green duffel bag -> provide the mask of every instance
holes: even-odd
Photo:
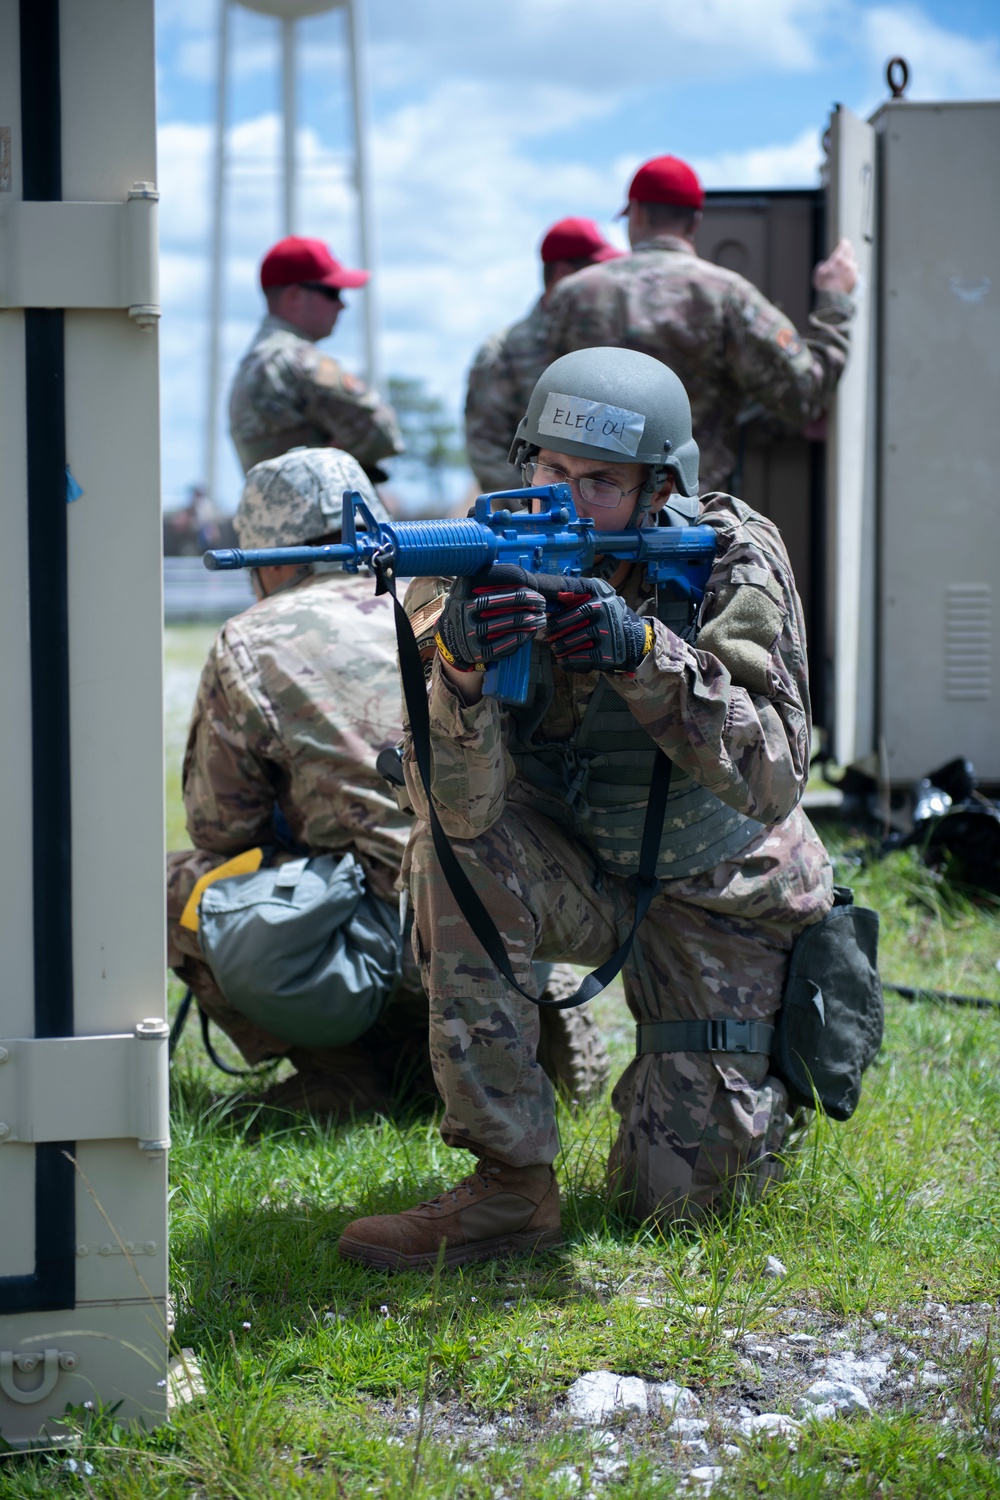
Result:
[[[367,893],[364,870],[352,854],[343,856],[321,855],[218,880],[204,891],[199,906],[199,938],[209,966],[225,997],[243,1015],[277,1037],[300,1046],[344,1046],[364,1034],[378,1018],[400,971],[401,945],[398,909]]]
[[[883,1033],[884,1005],[877,964],[879,914],[853,904],[853,893],[846,887],[835,887],[835,904],[825,918],[805,929],[794,944],[782,1007],[776,1020],[771,1066],[787,1085],[792,1106],[818,1106],[831,1117],[842,1122],[852,1115],[860,1098],[862,1075],[879,1051]]]

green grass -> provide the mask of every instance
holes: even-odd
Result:
[[[601,1165],[614,1122],[606,1104],[561,1122],[568,1247],[535,1263],[511,1261],[444,1273],[386,1276],[336,1259],[336,1238],[349,1217],[409,1203],[457,1175],[468,1159],[441,1146],[432,1119],[369,1123],[331,1131],[306,1121],[250,1139],[210,1111],[211,1077],[190,1035],[175,1075],[172,1230],[178,1344],[196,1350],[210,1398],[180,1410],[168,1431],[138,1438],[85,1429],[79,1454],[94,1467],[86,1490],[45,1457],[0,1463],[0,1496],[75,1493],[119,1497],[438,1496],[568,1496],[567,1465],[586,1476],[594,1458],[592,1437],[560,1424],[559,1398],[580,1371],[597,1368],[693,1384],[707,1406],[745,1381],[734,1342],[739,1332],[774,1329],[791,1306],[823,1325],[866,1328],[874,1310],[917,1314],[929,1297],[948,1304],[997,1301],[1000,1186],[997,1160],[1000,1027],[992,1015],[891,1003],[886,1045],[856,1117],[846,1125],[815,1124],[779,1192],[724,1224],[670,1235],[624,1224],[609,1214],[601,1193]],[[791,1453],[781,1442],[728,1461],[723,1495],[871,1495],[875,1475],[883,1496],[980,1496],[1000,1492],[993,1442],[1000,1425],[1000,1383],[995,1356],[979,1344],[953,1355],[947,1399],[959,1416],[943,1430],[940,1409],[890,1412],[870,1420],[826,1424]],[[618,1496],[673,1494],[678,1469],[655,1424],[623,1446],[631,1465],[610,1492]],[[412,1484],[416,1409],[426,1388],[431,1403],[416,1482]],[[448,1436],[435,1403],[476,1423]],[[762,1274],[768,1252],[784,1260],[790,1277],[777,1283]]]
[[[425,1496],[486,1500],[601,1494],[622,1498],[672,1496],[686,1471],[708,1460],[675,1451],[656,1419],[631,1421],[619,1434],[622,1469],[609,1478],[593,1434],[567,1427],[560,1399],[578,1373],[599,1368],[695,1386],[710,1419],[756,1384],[736,1345],[744,1331],[775,1337],[794,1308],[800,1329],[843,1329],[856,1348],[878,1311],[919,1324],[928,1298],[945,1304],[998,1303],[1000,1210],[1000,1015],[889,1000],[886,1042],[853,1120],[813,1123],[776,1193],[725,1222],[673,1234],[627,1224],[608,1211],[601,1172],[616,1121],[608,1101],[560,1120],[566,1248],[538,1260],[487,1264],[441,1274],[380,1274],[336,1259],[336,1240],[345,1223],[360,1212],[393,1211],[457,1178],[471,1159],[442,1145],[431,1116],[364,1122],[330,1131],[306,1119],[252,1138],[213,1109],[213,1097],[229,1085],[205,1060],[193,1025],[182,1043],[173,1076],[172,1246],[177,1345],[194,1348],[209,1392],[154,1435],[118,1432],[110,1417],[83,1417],[76,1459],[94,1472],[66,1474],[63,1454],[0,1459],[0,1498],[76,1495],[111,1500],[278,1500],[282,1497]],[[982,1331],[934,1351],[948,1388],[893,1399],[872,1418],[820,1424],[793,1447],[778,1440],[727,1459],[716,1497],[882,1497],[893,1500],[976,1500],[1000,1493],[1000,1355]],[[1000,913],[900,854],[849,873],[859,898],[882,912],[884,973],[893,980],[1000,997]],[[619,990],[597,1001],[618,1072],[628,1059],[630,1026]],[[784,1281],[763,1275],[769,1253],[788,1266]],[[199,661],[191,631],[174,659]],[[830,834],[838,856],[853,841]]]

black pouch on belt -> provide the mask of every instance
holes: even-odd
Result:
[[[794,1106],[820,1107],[830,1117],[842,1121],[851,1117],[860,1098],[862,1075],[878,1052],[883,1034],[884,1014],[882,990],[877,964],[879,918],[876,912],[853,905],[853,893],[846,887],[835,887],[835,904],[825,918],[805,929],[794,944],[782,1008],[777,1016],[771,1067],[784,1081]]]

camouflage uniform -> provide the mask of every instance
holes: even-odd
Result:
[[[468,461],[482,490],[491,491],[511,488],[520,482],[507,460],[517,426],[525,411],[536,381],[547,365],[548,318],[544,298],[540,298],[524,318],[487,340],[477,353],[469,373],[465,413],[465,430]]]
[[[852,299],[842,292],[819,292],[806,339],[800,339],[789,319],[741,275],[700,258],[683,239],[662,234],[636,247],[632,255],[582,270],[552,290],[548,308],[548,360],[579,349],[601,346],[630,348],[662,360],[679,376],[690,398],[695,439],[699,445],[702,492],[723,488],[732,472],[738,448],[737,417],[754,404],[798,428],[822,414],[846,363]]]
[[[350,1048],[294,1048],[244,1019],[222,996],[201,956],[197,935],[177,924],[197,877],[241,851],[261,845],[278,845],[274,808],[279,808],[294,842],[313,852],[353,852],[363,866],[371,890],[391,902],[410,825],[374,765],[380,749],[397,744],[402,728],[392,612],[385,599],[374,597],[370,579],[338,572],[314,576],[267,597],[230,621],[219,631],[203,671],[184,760],[183,788],[188,830],[196,849],[168,855],[168,961],[195,990],[202,1005],[239,1046],[250,1063],[287,1054],[301,1072],[356,1072],[361,1089],[366,1067],[389,1079],[404,1053],[418,1074],[426,1059],[426,1002],[412,961],[401,988],[374,1028]],[[367,1102],[361,1093],[353,1102],[360,1108]]]
[[[637,1021],[731,1018],[770,1022],[779,1008],[790,949],[801,928],[821,918],[832,905],[832,873],[826,853],[797,804],[809,773],[809,705],[801,608],[777,529],[737,500],[719,494],[704,501],[701,520],[718,532],[718,555],[706,596],[700,645],[690,646],[657,621],[654,646],[633,677],[609,676],[634,716],[677,766],[728,804],[765,825],[738,856],[700,874],[662,881],[625,972],[626,1000]],[[516,773],[508,748],[511,721],[492,698],[463,706],[436,662],[430,685],[435,805],[460,859],[502,934],[519,982],[529,985],[531,958],[566,958],[593,966],[608,957],[629,930],[633,901],[625,880],[605,870],[562,814]],[[537,1010],[510,990],[489,962],[460,914],[437,864],[427,825],[415,828],[407,859],[415,917],[414,941],[431,1004],[431,1051],[438,1087],[445,1100],[444,1139],[515,1167],[551,1162],[558,1148],[551,1092],[536,1062]],[[786,1093],[763,1055],[675,1052],[636,1057],[613,1093],[621,1124],[609,1165],[610,1184],[641,1216],[695,1214],[717,1204],[740,1181],[757,1188],[777,1169],[771,1154],[780,1144],[786,1124]],[[552,663],[553,695],[534,739],[571,746],[599,675],[563,672]],[[778,601],[777,629],[759,630],[757,590]],[[408,745],[405,763],[409,792],[419,813],[427,807]],[[621,591],[635,608],[645,591],[634,573]],[[434,586],[423,580],[409,592],[408,607],[423,604]]]
[[[269,315],[264,319],[235,376],[230,397],[230,431],[244,472],[263,460],[282,455],[294,447],[334,446],[354,455],[367,470],[404,449],[395,413],[381,398],[282,319]]]
[[[286,1055],[300,1073],[336,1077],[332,1097],[342,1112],[385,1106],[387,1094],[406,1084],[411,1093],[434,1094],[427,1044],[427,1003],[409,944],[404,951],[404,976],[375,1026],[348,1048],[297,1048],[254,1025],[226,1000],[203,957],[196,934],[178,924],[194,885],[202,875],[247,849],[280,842],[274,823],[277,806],[293,842],[311,852],[355,853],[376,896],[393,902],[412,817],[400,808],[374,763],[380,750],[397,744],[403,734],[393,615],[387,597],[375,598],[372,579],[335,570],[292,582],[228,622],[217,636],[203,671],[184,760],[183,792],[193,850],[168,854],[168,961],[251,1064]],[[287,538],[289,514],[316,513],[332,492],[339,530],[340,490],[357,482],[345,457],[325,449],[284,460],[280,474],[258,470],[248,483],[239,512],[253,530],[244,545],[277,545]],[[552,1011],[547,1019],[543,1056],[550,1075],[582,1098],[603,1088],[608,1075],[608,1059],[599,1035],[586,1016]],[[362,481],[365,498],[382,514],[374,492]],[[314,529],[328,529],[320,516]]]

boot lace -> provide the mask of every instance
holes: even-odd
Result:
[[[498,1176],[500,1168],[485,1158],[481,1158],[477,1163],[475,1171],[456,1184],[454,1188],[444,1191],[433,1199],[422,1202],[419,1206],[442,1210],[449,1204],[458,1204],[460,1193],[475,1198],[484,1189],[488,1191],[492,1184],[491,1180]]]

